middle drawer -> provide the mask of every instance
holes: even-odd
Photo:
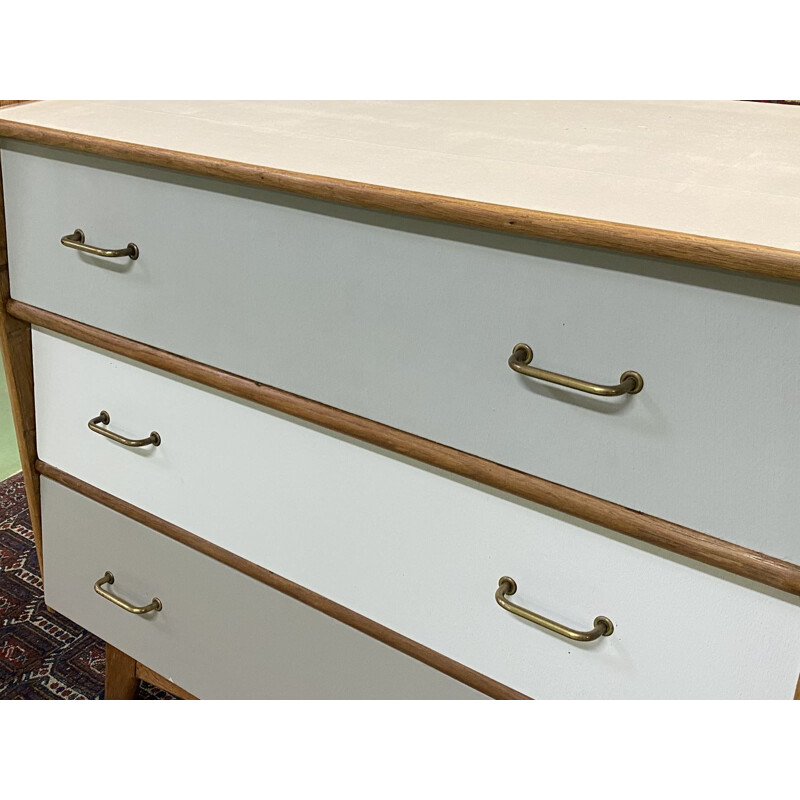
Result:
[[[35,328],[33,338],[39,456],[42,460],[355,611],[519,691],[537,697],[789,697],[796,679],[800,618],[797,603],[710,574],[598,528],[319,429],[274,412]],[[514,600],[573,628],[588,629],[600,614],[614,621],[614,635],[586,644],[570,642],[500,609],[494,598],[500,577],[514,577],[520,590]],[[133,440],[159,433],[160,445],[131,448],[89,430],[87,422],[107,410],[110,420],[97,425]],[[741,647],[740,631],[746,631],[747,647]]]

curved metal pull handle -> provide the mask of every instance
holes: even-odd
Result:
[[[541,369],[528,366],[532,360],[533,355],[531,347],[524,343],[516,344],[507,363],[517,373],[588,393],[603,396],[616,396],[626,394],[635,394],[641,391],[643,387],[643,378],[637,371],[626,371],[621,375],[619,385],[600,385]]]
[[[91,419],[88,423],[89,429],[118,443],[131,447],[140,447],[148,445],[159,446],[161,443],[161,437],[156,431],[152,431],[149,437],[142,439],[130,439],[100,426],[100,424],[108,425],[110,422],[110,416],[107,411],[102,410],[99,415]]]
[[[73,234],[66,235],[61,238],[61,244],[67,247],[91,254],[97,256],[109,258],[128,257],[133,260],[139,259],[139,248],[133,243],[129,243],[126,248],[118,249],[105,249],[85,244],[85,233],[80,229],[75,229]]]
[[[95,582],[94,587],[95,592],[104,598],[128,612],[139,615],[148,613],[152,611],[161,611],[163,607],[161,601],[157,598],[153,598],[151,602],[145,606],[135,606],[113,595],[102,587],[107,584],[113,584],[115,579],[113,573],[107,571],[104,576]]]
[[[604,616],[595,617],[592,630],[583,632],[575,630],[519,606],[509,601],[506,596],[515,594],[517,589],[516,582],[508,576],[500,577],[498,588],[495,594],[495,598],[498,604],[506,610],[527,620],[570,639],[578,641],[592,641],[604,636],[610,636],[615,629],[611,620]]]

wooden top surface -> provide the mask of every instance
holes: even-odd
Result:
[[[800,278],[800,111],[800,107],[732,101],[129,101],[41,101],[0,109],[0,135],[100,152],[90,139],[135,145],[141,162],[149,149],[172,152],[174,168],[196,171],[190,165],[202,159],[246,165],[263,176],[257,183],[359,204],[359,199],[332,191],[338,181],[357,194],[384,192],[386,199],[360,204],[393,209],[392,198],[420,197],[416,211],[398,200],[397,210],[451,220],[480,225],[480,211],[496,208],[521,212],[516,231],[599,246],[618,246],[584,239],[566,229],[574,222],[650,229],[650,249],[621,248],[669,258],[686,257],[652,246],[653,231],[715,240],[717,251],[732,242],[784,251],[766,256],[783,264],[776,277]],[[270,173],[300,174],[303,187],[262,178]],[[454,216],[451,199],[460,202],[466,217]],[[323,193],[310,190],[316,179],[329,188]],[[552,232],[533,224],[548,219]],[[725,260],[738,255],[735,250],[714,258]],[[700,257],[697,263],[730,266]],[[566,228],[549,215],[563,215]],[[770,271],[731,266],[768,275]]]

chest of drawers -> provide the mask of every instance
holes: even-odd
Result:
[[[49,604],[110,642],[115,663],[204,697],[791,697],[800,671],[800,540],[797,536],[800,423],[794,409],[800,386],[800,248],[785,223],[800,200],[800,178],[775,167],[796,142],[796,110],[738,104],[441,104],[296,104],[110,104],[42,102],[0,112],[7,263],[3,271],[4,355]],[[671,142],[655,126],[668,112],[717,132],[717,141]],[[758,130],[766,174],[733,168]],[[654,126],[649,141],[633,135],[634,119]]]

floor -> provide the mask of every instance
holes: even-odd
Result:
[[[0,481],[18,472],[21,468],[12,417],[9,397],[4,370],[0,370]]]

